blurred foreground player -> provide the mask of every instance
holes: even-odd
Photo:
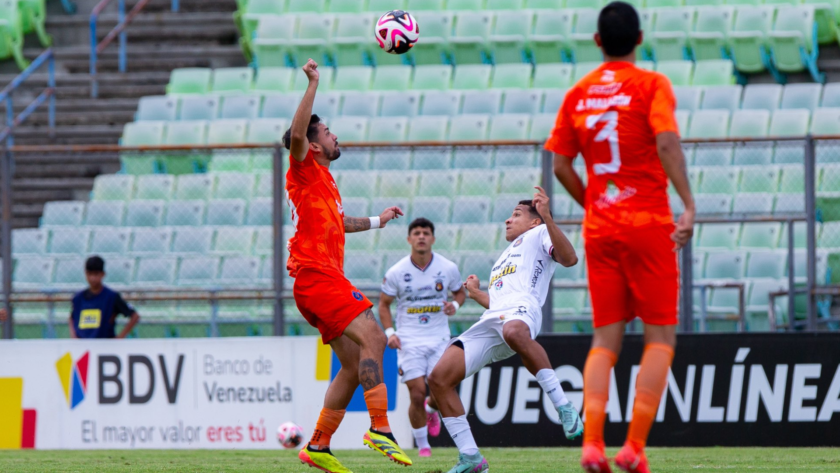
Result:
[[[456,389],[459,383],[485,366],[519,354],[523,364],[536,379],[557,410],[566,438],[573,439],[579,437],[584,429],[578,413],[573,404],[567,399],[545,350],[535,339],[540,332],[542,323],[542,311],[557,262],[567,267],[577,264],[578,259],[573,246],[552,219],[549,199],[541,187],[532,200],[521,200],[505,223],[505,239],[511,243],[492,267],[487,292],[481,291],[479,277],[471,274],[464,284],[471,298],[486,309],[479,321],[451,342],[429,377],[429,384],[447,430],[459,450],[459,461],[448,473],[478,473],[489,471],[489,465],[479,451],[471,431],[462,402]]]
[[[643,451],[666,383],[675,348],[679,279],[676,253],[692,236],[695,211],[675,117],[676,101],[669,81],[664,75],[635,67],[635,47],[643,42],[636,10],[625,2],[612,2],[601,11],[595,40],[604,53],[605,63],[582,79],[567,94],[545,149],[555,152],[554,173],[572,197],[585,208],[584,227],[585,248],[594,324],[593,344],[584,369],[584,395],[585,429],[581,466],[588,472],[610,472],[604,451],[603,430],[611,371],[620,352],[626,323],[638,316],[644,323],[645,349],[637,379],[633,413],[626,442],[614,461],[623,471],[643,473],[650,471]],[[669,178],[684,204],[685,210],[675,227],[667,192]],[[585,189],[571,162],[582,153],[587,169],[588,183]]]
[[[285,147],[291,151],[290,167],[286,177],[286,194],[296,232],[289,242],[290,255],[287,268],[291,277],[295,278],[293,293],[297,307],[309,323],[318,329],[325,344],[329,344],[341,362],[341,368],[327,390],[324,405],[310,441],[298,454],[303,463],[330,473],[350,473],[332,454],[329,448],[331,437],[338,427],[357,387],[361,384],[371,420],[371,428],[363,437],[364,444],[400,464],[411,465],[411,460],[399,447],[391,432],[387,416],[387,391],[383,379],[382,364],[386,338],[371,310],[372,303],[346,279],[343,271],[345,234],[384,227],[387,222],[403,214],[398,207],[387,208],[379,217],[344,217],[340,194],[328,167],[341,155],[337,139],[311,110],[319,82],[318,65],[311,58],[303,69],[310,82],[284,140]]]

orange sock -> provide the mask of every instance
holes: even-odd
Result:
[[[335,410],[327,408],[322,408],[319,418],[309,444],[312,448],[318,447],[322,449],[330,446],[331,437],[335,432],[340,424],[347,410]]]
[[[632,419],[629,426],[627,437],[627,442],[637,451],[644,449],[651,427],[656,415],[662,395],[667,383],[667,377],[675,351],[668,345],[657,343],[649,343],[645,348],[636,382],[636,393]]]
[[[604,447],[603,432],[606,414],[606,409],[609,393],[610,373],[617,360],[617,355],[609,349],[597,347],[590,350],[584,369],[584,412],[585,416],[584,429],[584,444],[594,444],[602,448]]]
[[[364,392],[365,400],[371,420],[371,429],[380,432],[386,433],[391,431],[388,421],[387,414],[387,389],[384,383],[382,383]]]

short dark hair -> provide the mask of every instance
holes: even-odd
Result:
[[[317,138],[318,132],[318,126],[321,122],[320,117],[316,114],[312,114],[310,120],[309,124],[307,129],[306,136],[310,143],[315,142]],[[284,134],[283,139],[283,143],[286,149],[290,151],[291,141],[291,127]]]
[[[616,57],[628,55],[635,49],[641,32],[639,16],[635,8],[630,4],[619,1],[614,1],[605,6],[601,11],[598,20],[598,30],[601,40],[601,44],[605,55]]]
[[[86,260],[85,267],[86,272],[104,272],[105,263],[103,259],[99,256],[91,256]]]
[[[523,205],[529,207],[529,213],[532,218],[540,219],[541,223],[546,223],[542,217],[537,210],[532,200],[523,200],[518,203],[518,205]],[[550,212],[551,215],[551,211]]]
[[[433,236],[435,232],[435,227],[433,223],[429,220],[425,218],[420,217],[413,220],[410,224],[408,228],[408,234],[410,235],[413,229],[418,228],[427,228],[431,230]]]

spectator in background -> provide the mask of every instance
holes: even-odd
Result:
[[[6,320],[7,316],[7,310],[6,312],[5,308],[0,308],[0,323],[4,322]]]
[[[139,321],[140,317],[133,307],[127,304],[119,293],[101,284],[105,276],[105,262],[100,256],[92,256],[86,261],[85,272],[89,288],[76,294],[72,301],[72,309],[69,321],[70,332],[71,338],[125,338],[133,329]],[[130,318],[118,336],[115,331],[116,319],[119,314]]]

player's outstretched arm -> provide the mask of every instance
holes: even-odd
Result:
[[[314,60],[309,59],[302,69],[309,80],[309,84],[305,93],[292,120],[290,142],[290,153],[298,162],[302,162],[306,157],[309,147],[309,142],[306,135],[308,127],[311,117],[314,100],[319,82],[319,73],[317,69],[318,65]]]
[[[536,188],[538,192],[534,194],[533,203],[538,212],[545,222],[553,248],[551,257],[557,262],[565,267],[570,267],[576,265],[578,261],[577,255],[573,246],[561,229],[557,226],[552,217],[550,211],[550,201],[544,189],[538,186]]]
[[[693,234],[695,211],[695,203],[691,191],[687,171],[686,163],[679,137],[675,132],[663,132],[656,135],[658,154],[664,170],[683,202],[685,210],[678,220],[675,232],[671,235],[675,245],[675,250],[678,250],[688,243]]]
[[[489,309],[489,293],[480,290],[480,281],[476,275],[470,275],[463,284],[469,297],[476,301],[480,305],[486,309]]]
[[[344,217],[345,233],[353,233],[365,231],[371,229],[371,225],[378,219],[379,225],[375,228],[384,228],[388,222],[399,217],[404,215],[403,211],[398,207],[389,207],[382,212],[378,217]]]
[[[388,346],[393,349],[401,349],[401,343],[399,338],[395,332],[394,332],[393,319],[390,307],[395,298],[383,292],[381,292],[378,305],[379,311],[380,321],[385,332],[388,337],[387,339]]]
[[[572,198],[582,207],[584,206],[585,187],[579,175],[572,166],[573,158],[556,154],[554,156],[554,173],[558,180],[564,187]]]

